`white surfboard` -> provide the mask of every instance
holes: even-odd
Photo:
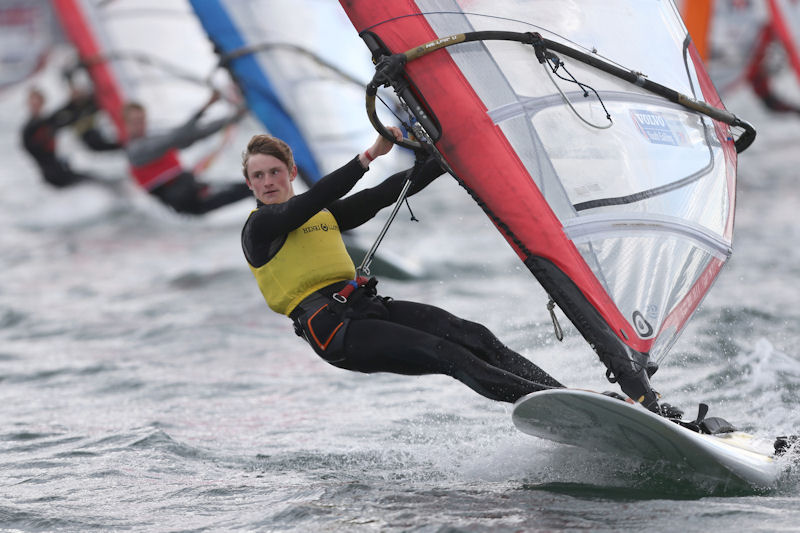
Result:
[[[740,432],[711,435],[697,433],[674,422],[650,412],[640,405],[628,403],[596,392],[566,389],[555,389],[526,395],[515,403],[512,416],[514,424],[520,431],[544,439],[597,451],[639,458],[648,461],[661,461],[688,469],[702,476],[757,488],[768,488],[774,486],[780,473],[771,442]]]

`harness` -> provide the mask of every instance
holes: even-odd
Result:
[[[354,280],[335,283],[311,294],[298,304],[289,316],[293,321],[295,333],[308,342],[317,354],[331,364],[344,361],[344,343],[347,327],[352,319],[377,318],[384,318],[389,315],[385,305],[387,298],[378,297],[376,289],[377,279],[359,276]]]
[[[357,288],[368,286],[373,290],[378,281],[374,278],[367,278],[364,276],[357,276],[355,280],[347,281],[345,286],[339,291],[332,295],[333,299],[342,304],[347,303],[348,299]]]

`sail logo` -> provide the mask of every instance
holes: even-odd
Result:
[[[640,337],[644,339],[649,338],[653,336],[654,330],[652,326],[638,310],[633,312],[632,317],[633,325],[637,333]]]
[[[446,45],[452,42],[456,42],[460,37],[457,35],[452,35],[442,38],[438,39],[434,41],[426,43],[421,47],[424,49],[437,48],[443,45]]]
[[[680,145],[678,137],[672,129],[668,120],[661,114],[644,110],[632,109],[630,113],[635,125],[640,133],[652,144],[658,144],[676,146]]]

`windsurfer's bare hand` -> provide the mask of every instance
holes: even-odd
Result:
[[[196,116],[202,115],[205,111],[209,109],[213,104],[221,99],[221,94],[218,90],[214,89],[209,99],[198,112]]]
[[[375,158],[386,154],[391,150],[394,145],[392,142],[380,135],[379,135],[373,145],[369,150],[370,154]],[[392,126],[386,127],[394,136],[396,141],[402,140],[403,136],[402,132],[399,128]]]
[[[359,156],[359,160],[364,168],[368,168],[369,163],[376,158],[386,154],[392,149],[394,143],[380,135],[379,135],[372,146]],[[399,128],[392,126],[386,128],[390,131],[397,141],[400,141],[403,137],[402,131]]]

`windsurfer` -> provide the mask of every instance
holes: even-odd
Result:
[[[36,87],[30,89],[27,99],[29,118],[23,127],[21,135],[24,147],[39,167],[44,180],[52,186],[60,188],[87,181],[104,182],[87,174],[74,171],[65,160],[56,154],[56,135],[58,130],[67,126],[72,126],[87,147],[95,151],[119,150],[121,146],[117,143],[106,139],[94,126],[93,120],[97,107],[92,94],[82,92],[70,83],[70,100],[56,111],[47,115],[43,112],[46,101],[44,93]]]
[[[232,115],[202,125],[198,122],[208,108],[220,98],[216,90],[206,104],[183,125],[160,134],[147,135],[147,115],[145,107],[140,102],[130,102],[125,105],[123,115],[128,138],[125,148],[134,179],[147,191],[178,212],[199,215],[247,197],[251,193],[246,185],[238,182],[221,186],[212,192],[210,186],[198,181],[193,173],[183,168],[178,155],[178,149],[186,148],[195,142],[211,135],[242,118],[247,108],[240,108]]]
[[[510,403],[529,393],[562,385],[526,358],[506,347],[483,325],[462,319],[434,306],[378,296],[375,290],[376,280],[355,279],[355,267],[344,246],[340,232],[359,226],[374,217],[378,211],[396,201],[408,175],[413,180],[408,194],[419,192],[444,171],[435,159],[428,159],[418,173],[398,172],[375,187],[366,189],[342,199],[366,172],[372,160],[389,152],[393,144],[380,136],[370,148],[318,182],[306,192],[296,195],[292,183],[297,174],[291,150],[285,142],[267,135],[255,135],[243,155],[243,174],[258,203],[242,230],[242,244],[245,257],[270,308],[291,318],[297,334],[304,338],[325,361],[339,368],[367,373],[386,372],[408,375],[443,374],[454,377],[485,397]],[[398,128],[389,128],[398,139],[403,135]]]

